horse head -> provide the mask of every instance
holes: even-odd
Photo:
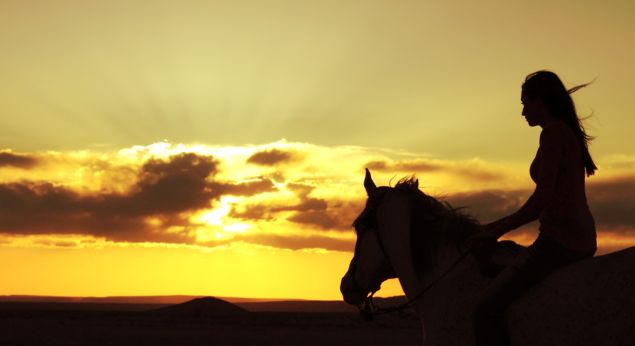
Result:
[[[353,224],[357,235],[354,254],[348,270],[342,279],[340,289],[345,302],[354,305],[361,305],[367,301],[368,296],[379,290],[381,285],[385,280],[397,277],[392,267],[382,244],[377,228],[377,208],[383,197],[390,187],[377,187],[373,181],[370,173],[367,168],[364,182],[364,186],[368,196],[365,208],[355,220]]]

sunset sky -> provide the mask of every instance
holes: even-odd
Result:
[[[17,294],[80,296],[183,294],[265,298],[340,299],[339,282],[352,256],[355,235],[350,225],[366,201],[362,183],[364,168],[369,166],[381,186],[415,173],[424,191],[467,209],[485,223],[515,211],[534,188],[527,172],[538,145],[539,128],[529,128],[521,116],[520,85],[528,73],[544,68],[558,73],[568,87],[594,80],[590,86],[575,93],[573,98],[590,134],[596,136],[590,149],[600,170],[587,181],[587,196],[598,227],[599,255],[635,245],[635,115],[633,97],[635,49],[634,1],[623,1],[377,1],[43,1],[0,1],[0,295]],[[535,223],[509,235],[527,246],[535,236]],[[401,294],[394,280],[381,291],[383,295]]]

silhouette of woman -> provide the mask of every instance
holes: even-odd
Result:
[[[588,149],[588,144],[592,139],[585,131],[578,116],[570,94],[590,84],[580,85],[567,90],[557,75],[549,71],[538,71],[527,76],[522,86],[521,100],[523,105],[522,115],[531,127],[538,126],[542,128],[538,151],[530,167],[530,175],[536,186],[532,195],[518,211],[497,221],[482,226],[482,230],[469,240],[475,248],[491,244],[502,235],[520,226],[537,219],[540,223],[539,234],[535,242],[517,256],[512,263],[496,276],[482,294],[476,306],[474,318],[476,345],[510,345],[509,331],[504,319],[504,314],[508,306],[522,295],[530,287],[552,272],[572,262],[593,256],[597,247],[594,220],[588,206],[585,191],[585,176],[593,175],[596,168]]]

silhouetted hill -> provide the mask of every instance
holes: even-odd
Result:
[[[7,310],[78,311],[144,311],[155,310],[159,308],[170,307],[202,298],[198,296],[177,295],[173,296],[124,296],[102,297],[65,297],[43,296],[12,295],[10,296],[0,296],[0,311]],[[296,300],[243,298],[233,298],[217,297],[216,299],[233,304],[248,311],[261,312],[356,312],[357,308],[339,300],[324,301],[314,300]],[[401,304],[405,301],[405,297],[400,296],[385,298],[375,298],[375,303],[381,307],[395,306]]]
[[[209,297],[202,297],[183,303],[152,310],[151,313],[173,316],[184,317],[195,317],[218,316],[230,316],[246,314],[248,311],[238,306],[220,299]]]
[[[162,305],[179,304],[195,299],[205,297],[203,296],[179,295],[153,296],[117,296],[95,297],[75,297],[53,296],[16,295],[15,295],[0,296],[0,302],[18,302],[41,303],[91,303],[126,304],[158,304]],[[227,297],[215,297],[232,303],[259,302],[265,302],[282,301],[286,299],[252,298]]]

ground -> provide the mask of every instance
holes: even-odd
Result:
[[[16,309],[6,306],[0,309],[0,345],[32,346],[60,345],[205,345],[365,345],[421,345],[421,326],[419,320],[411,315],[390,315],[380,316],[371,322],[364,322],[357,313],[337,312],[252,312],[238,316],[174,317],[139,311],[62,310],[33,308],[29,309]]]

